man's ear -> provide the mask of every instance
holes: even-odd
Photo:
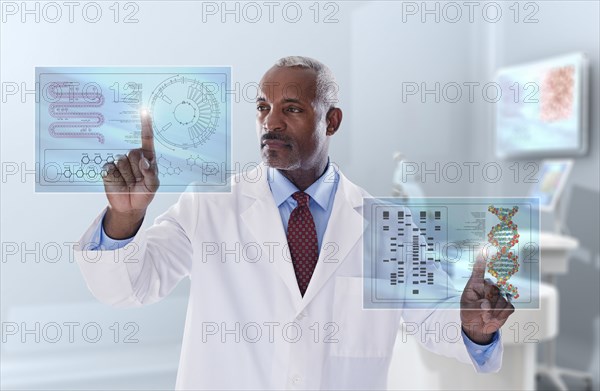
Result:
[[[330,108],[326,115],[326,124],[327,122],[326,131],[326,135],[331,136],[336,133],[341,124],[342,118],[343,117],[341,109],[333,107],[335,108]]]

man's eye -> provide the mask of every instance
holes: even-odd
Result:
[[[258,107],[257,105],[257,110],[259,111],[263,111],[268,109],[269,108],[263,105],[259,105]]]
[[[294,113],[300,113],[301,111],[301,109],[294,107],[288,107],[288,109],[287,110]]]

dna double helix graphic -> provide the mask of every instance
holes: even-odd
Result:
[[[502,293],[515,299],[519,298],[518,289],[514,286],[506,281],[519,270],[518,255],[509,250],[519,242],[519,234],[517,229],[517,225],[513,223],[512,218],[518,211],[518,207],[508,208],[496,208],[491,204],[487,210],[498,217],[500,223],[494,226],[488,234],[488,242],[498,248],[498,252],[492,256],[487,264],[488,272],[497,279],[497,285]]]

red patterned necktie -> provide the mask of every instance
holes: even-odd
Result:
[[[288,223],[287,239],[294,267],[295,273],[302,297],[306,290],[318,260],[318,241],[315,224],[311,213],[309,209],[309,195],[299,191],[291,195],[298,204],[291,214]]]

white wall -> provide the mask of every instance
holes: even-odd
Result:
[[[437,103],[433,95],[409,95],[403,102],[402,83],[427,83],[427,88],[433,88],[436,81],[443,85],[452,82],[462,83],[473,79],[470,73],[473,66],[473,55],[478,48],[470,38],[471,32],[478,26],[467,23],[448,24],[444,23],[422,23],[419,16],[406,16],[406,22],[402,22],[403,6],[401,2],[369,2],[353,14],[354,25],[352,33],[352,81],[353,100],[346,116],[350,129],[352,160],[351,171],[354,179],[374,195],[391,196],[391,180],[394,168],[392,157],[395,151],[403,152],[408,160],[432,169],[436,162],[462,161],[469,150],[470,125],[469,104],[463,100],[452,104],[442,99]],[[459,195],[465,190],[461,186],[442,182],[436,183],[433,175],[422,185],[428,195]]]

